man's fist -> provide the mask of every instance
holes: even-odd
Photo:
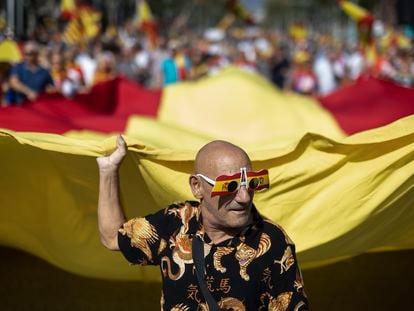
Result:
[[[119,167],[122,161],[127,153],[127,147],[125,142],[121,135],[119,134],[117,138],[117,148],[111,155],[102,157],[98,157],[97,160],[98,166],[101,171],[110,171],[117,170]]]
[[[38,97],[38,96],[37,92],[30,90],[27,95],[27,98],[31,101],[35,101]]]

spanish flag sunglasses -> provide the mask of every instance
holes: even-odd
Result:
[[[218,176],[214,181],[208,177],[201,174],[196,174],[208,183],[213,186],[211,197],[227,195],[235,193],[241,186],[245,186],[248,191],[258,191],[269,187],[269,181],[268,170],[264,169],[259,171],[249,171],[244,167],[240,169],[240,172],[230,176],[226,175],[222,175]]]

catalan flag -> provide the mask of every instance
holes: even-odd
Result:
[[[95,37],[100,31],[100,27],[101,13],[92,7],[87,5],[82,5],[77,11],[73,13],[63,33],[63,39],[66,43],[71,44],[76,44],[83,43],[90,39]]]

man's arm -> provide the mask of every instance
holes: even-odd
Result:
[[[46,84],[45,89],[46,93],[52,93],[59,92],[60,90],[55,84],[55,83],[50,73],[48,71],[48,75]]]
[[[117,139],[117,148],[110,156],[97,158],[100,178],[99,189],[98,212],[98,223],[101,241],[104,246],[111,250],[119,250],[117,236],[118,238],[118,230],[126,220],[125,216],[120,203],[119,196],[119,179],[118,170],[121,163],[127,152],[127,145],[120,134]]]
[[[12,75],[10,78],[10,85],[14,90],[23,94],[30,100],[32,100],[32,101],[36,99],[38,95],[37,93],[21,82],[18,76],[12,74]]]

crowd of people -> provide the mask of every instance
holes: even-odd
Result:
[[[414,83],[414,54],[411,44],[401,47],[397,41],[381,45],[378,39],[374,58],[368,56],[367,49],[363,49],[356,43],[349,44],[331,35],[309,31],[309,35],[300,39],[292,37],[288,33],[276,30],[266,30],[256,27],[220,29],[216,28],[207,29],[202,34],[187,30],[180,35],[167,37],[160,35],[154,40],[150,40],[131,20],[118,27],[108,27],[106,31],[91,40],[73,44],[66,43],[62,32],[43,30],[34,33],[30,41],[22,42],[23,61],[19,64],[2,63],[0,67],[1,97],[2,106],[19,105],[28,100],[33,102],[41,92],[59,92],[68,97],[88,91],[93,85],[119,76],[123,76],[146,87],[155,89],[184,80],[196,80],[204,76],[215,75],[222,69],[231,65],[262,75],[281,89],[314,96],[326,95],[343,85],[353,81],[363,74],[368,74],[389,80],[406,87],[412,87]],[[3,40],[7,37],[3,34]]]

